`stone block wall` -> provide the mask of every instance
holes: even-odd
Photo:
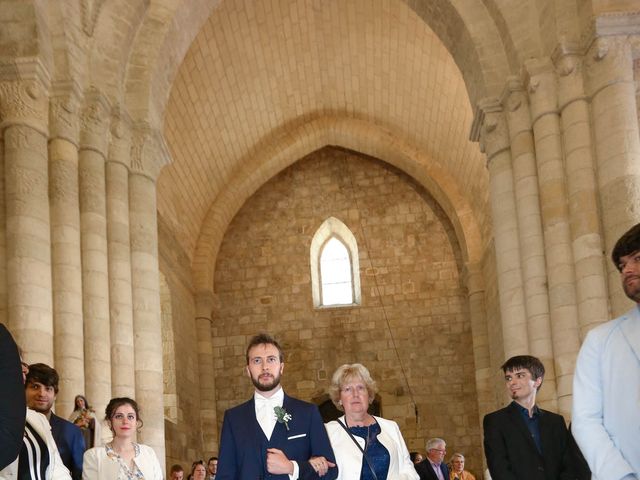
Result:
[[[246,343],[251,336],[265,330],[280,339],[287,354],[282,384],[288,393],[309,401],[326,393],[332,373],[343,363],[361,362],[368,367],[379,385],[383,416],[398,421],[410,449],[423,451],[426,440],[434,435],[447,439],[449,452],[462,451],[467,455],[469,468],[478,474],[482,464],[478,415],[475,393],[475,371],[466,293],[460,278],[462,258],[451,224],[429,194],[408,176],[377,160],[336,148],[326,148],[309,155],[273,178],[249,199],[230,224],[217,258],[214,288],[218,303],[214,313],[214,362],[218,418],[220,423],[225,409],[247,400],[253,391],[244,371]],[[312,300],[309,249],[315,230],[331,215],[348,225],[358,242],[363,304],[351,307],[314,309]]]

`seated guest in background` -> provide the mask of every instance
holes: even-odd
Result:
[[[22,446],[26,415],[26,405],[24,391],[24,381],[22,373],[20,357],[17,346],[11,335],[4,325],[0,323],[0,379],[2,391],[0,398],[0,471],[16,459]]]
[[[173,464],[170,470],[170,475],[169,479],[172,480],[183,480],[184,476],[184,471],[183,467],[179,464]]]
[[[464,469],[465,461],[465,457],[460,453],[454,453],[450,461],[451,467],[449,476],[449,480],[475,480],[475,476],[469,472]]]
[[[68,468],[74,480],[82,479],[83,457],[85,450],[85,443],[80,429],[68,421],[56,415],[51,411],[58,392],[59,377],[57,371],[48,365],[41,363],[29,365],[29,371],[26,377],[25,391],[27,404],[29,408],[45,415],[48,419],[51,426],[51,430],[64,465]]]
[[[426,442],[427,457],[424,461],[416,465],[416,469],[420,477],[420,480],[449,480],[449,471],[444,459],[446,452],[446,444],[444,440],[440,438],[432,438]]]
[[[375,396],[376,386],[367,369],[362,364],[350,364],[340,366],[333,376],[330,388],[330,397],[338,409],[346,414],[337,420],[327,423],[326,427],[333,450],[336,456],[336,463],[338,467],[338,479],[351,480],[359,479],[366,480],[377,478],[379,480],[418,480],[418,476],[411,460],[404,440],[397,424],[392,421],[370,415],[367,411]]]
[[[410,458],[411,460],[414,465],[419,463],[423,461],[425,459],[424,458],[421,453],[417,452],[410,452]]]
[[[42,414],[30,409],[26,409],[26,422],[23,427],[23,433],[21,447],[18,457],[10,464],[0,471],[0,479],[39,480],[71,480],[71,475],[63,463],[51,431],[51,427],[46,417]],[[28,370],[28,365],[22,361],[22,377],[24,383]]]
[[[192,469],[191,476],[192,480],[205,480],[205,479],[207,475],[207,470],[203,461],[198,461],[193,464]]]
[[[208,480],[215,480],[217,472],[218,457],[214,456],[209,458],[207,465],[207,474]]]
[[[104,480],[127,479],[163,480],[162,468],[154,451],[151,447],[135,442],[136,431],[142,426],[138,405],[133,399],[125,397],[111,399],[105,410],[105,419],[113,434],[113,440],[108,444],[88,449],[84,456],[84,463],[83,480]]]
[[[82,395],[76,395],[74,402],[74,410],[69,417],[69,421],[80,428],[85,442],[86,448],[91,448],[100,444],[100,423],[97,418],[94,411],[90,406],[86,398]]]

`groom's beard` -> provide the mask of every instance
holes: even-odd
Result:
[[[279,385],[280,381],[280,375],[278,372],[277,376],[273,376],[269,374],[269,380],[267,381],[263,380],[261,384],[260,377],[257,378],[251,377],[252,382],[255,388],[259,391],[271,391]],[[261,376],[265,377],[268,374],[262,374]]]

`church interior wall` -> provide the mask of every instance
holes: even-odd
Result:
[[[165,428],[166,462],[169,467],[174,463],[190,465],[193,460],[202,456],[202,441],[200,429],[193,426],[200,424],[200,411],[199,368],[196,345],[202,339],[198,338],[194,322],[195,314],[194,296],[192,291],[189,265],[183,252],[172,231],[168,229],[165,223],[159,217],[159,262],[160,270],[166,281],[170,295],[170,314],[173,331],[173,341],[172,352],[174,356],[175,380],[174,388],[176,395],[175,413],[167,414],[167,407],[165,403]],[[167,387],[165,371],[165,393]],[[173,417],[173,421],[168,419]]]
[[[451,449],[467,454],[469,469],[481,470],[480,432],[475,391],[475,369],[466,294],[460,279],[461,253],[448,218],[425,190],[406,175],[386,164],[346,150],[328,147],[303,158],[265,184],[243,206],[229,226],[217,258],[215,277],[216,309],[214,313],[214,363],[217,391],[218,420],[225,409],[250,396],[250,383],[244,374],[246,342],[254,333],[267,330],[282,341],[286,354],[283,382],[286,392],[309,401],[326,393],[333,371],[343,363],[362,362],[379,382],[383,416],[397,420],[410,450],[423,450],[426,440],[433,436],[445,437]],[[309,246],[316,230],[329,215],[340,219],[351,229],[358,242],[362,288],[361,306],[313,309],[309,267]]]

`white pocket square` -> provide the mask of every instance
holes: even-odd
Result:
[[[302,434],[296,435],[288,437],[287,439],[290,440],[304,437],[308,434],[304,433]]]

